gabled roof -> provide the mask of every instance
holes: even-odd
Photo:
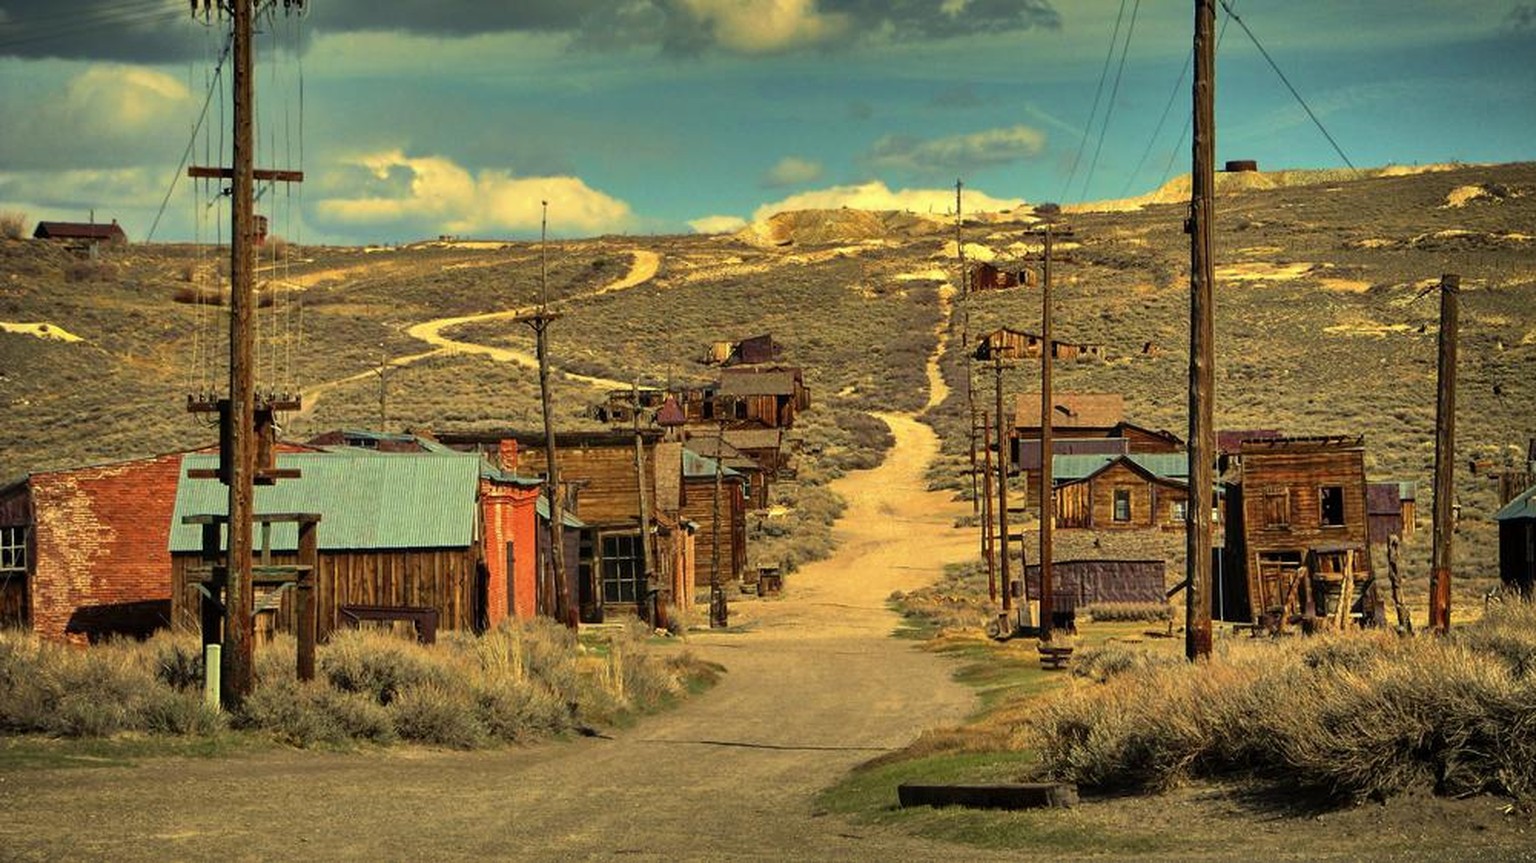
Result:
[[[38,239],[74,239],[111,241],[116,240],[126,240],[126,235],[118,224],[114,221],[110,223],[81,223],[57,221],[39,221],[32,236]]]
[[[1124,419],[1124,397],[1117,393],[1053,393],[1055,412],[1052,417],[1053,428],[1111,428]],[[1041,393],[1020,393],[1016,399],[1015,426],[1019,428],[1032,428],[1041,426]]]
[[[1151,479],[1179,484],[1187,484],[1188,474],[1188,461],[1186,453],[1154,453],[1150,454],[1125,454],[1057,455],[1053,461],[1053,476],[1057,483],[1085,481],[1119,463],[1124,463],[1137,472]]]
[[[777,369],[761,370],[754,368],[735,367],[721,370],[720,391],[721,395],[734,396],[773,395],[793,395],[801,374],[799,369]]]
[[[1524,519],[1536,519],[1536,485],[1533,486],[1514,498],[1494,515],[1494,519],[1501,522],[1506,521]]]
[[[685,446],[682,452],[682,473],[685,478],[693,479],[704,478],[713,478],[716,474],[718,461],[699,454]],[[732,468],[720,465],[720,474],[723,478],[738,479],[742,476],[740,472]]]
[[[406,453],[327,452],[278,454],[279,469],[299,469],[303,476],[255,488],[255,513],[311,512],[323,516],[317,532],[320,549],[354,549],[468,547],[475,537],[478,486],[482,462],[478,455],[466,453]],[[183,516],[227,513],[228,489],[217,481],[187,478],[187,470],[216,468],[217,456],[190,453],[183,457],[171,528],[170,551],[189,552],[201,549],[200,527],[182,524]],[[297,546],[297,526],[279,523],[272,526],[274,548],[292,550]]]
[[[668,393],[655,415],[655,421],[657,425],[664,427],[680,426],[686,424],[687,416],[680,406],[676,396]]]

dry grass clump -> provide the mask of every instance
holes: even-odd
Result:
[[[0,633],[0,729],[12,733],[35,733],[64,737],[102,737],[127,732],[179,735],[210,734],[223,726],[221,716],[203,706],[201,692],[197,688],[168,685],[165,678],[174,675],[161,665],[161,657],[177,650],[173,636],[161,635],[144,642],[114,642],[86,650],[42,642],[30,633],[4,631]]]
[[[944,575],[933,584],[904,594],[898,592],[890,598],[905,617],[926,623],[935,627],[942,633],[948,631],[982,632],[995,615],[994,607],[989,598],[986,572],[979,562],[946,565]]]
[[[25,230],[28,220],[25,212],[15,211],[0,212],[0,237],[11,240],[17,240],[24,239],[26,235]]]
[[[1086,654],[1079,663],[1080,682],[1041,708],[1034,741],[1050,774],[1102,790],[1158,790],[1195,777],[1246,776],[1271,780],[1340,802],[1385,798],[1412,790],[1454,795],[1493,793],[1528,799],[1536,790],[1536,683],[1527,660],[1536,646],[1536,608],[1507,606],[1448,638],[1401,639],[1381,632],[1333,634],[1303,641],[1228,644],[1207,663],[1137,663],[1123,657]]]

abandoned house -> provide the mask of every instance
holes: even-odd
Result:
[[[1414,535],[1416,526],[1416,483],[1412,481],[1384,481],[1367,483],[1367,510],[1369,539],[1372,545],[1384,548],[1392,535],[1406,541]]]
[[[703,360],[703,364],[727,366],[777,363],[782,356],[783,348],[772,337],[770,333],[743,339],[739,342],[717,341],[712,343]]]
[[[1152,603],[1161,604],[1166,602],[1166,563],[1162,560],[1057,560],[1052,562],[1052,607],[1054,612],[1071,612],[1083,605],[1102,603]],[[1038,563],[1024,566],[1027,597],[1036,600],[1040,597],[1040,567]]]
[[[737,471],[691,450],[685,445],[681,453],[680,517],[696,524],[695,587],[708,587],[715,572],[722,584],[740,581],[747,566],[746,545],[746,485],[744,477]]]
[[[793,426],[797,413],[810,407],[810,391],[804,384],[801,369],[792,367],[768,368],[742,366],[722,369],[719,391],[720,403],[715,410],[714,422],[728,422],[732,426],[758,426],[770,428],[789,428]]]
[[[1016,440],[1014,450],[1019,456],[1014,468],[1025,485],[1023,507],[1039,506],[1039,490],[1041,467],[1041,440],[1037,438]],[[1071,438],[1053,437],[1052,450],[1057,457],[1072,455],[1089,455],[1116,456],[1130,453],[1129,442],[1126,438]]]
[[[63,241],[84,244],[120,244],[128,242],[126,235],[115,219],[108,223],[85,223],[54,221],[39,221],[33,233],[35,239]]]
[[[331,451],[279,453],[278,467],[299,470],[300,476],[255,488],[256,513],[318,513],[318,553],[314,592],[320,638],[355,618],[359,610],[431,613],[438,627],[479,632],[509,617],[530,618],[539,609],[538,480],[512,475],[474,455],[448,452],[386,454],[341,447]],[[200,625],[202,542],[200,526],[183,522],[185,518],[225,513],[228,489],[217,481],[188,478],[188,471],[217,465],[215,455],[187,455],[175,489],[175,507],[168,521],[172,618],[178,627],[195,629]],[[281,586],[258,589],[256,599],[258,632],[294,631],[297,623],[293,590]],[[257,529],[255,543],[261,558],[279,566],[297,562],[299,530],[290,522]],[[571,535],[580,534],[581,522],[570,517]]]
[[[981,360],[1027,358],[1040,358],[1044,339],[1036,334],[1004,327],[979,337],[974,353],[975,358]],[[1052,359],[1069,360],[1083,358],[1103,359],[1106,353],[1103,345],[1088,343],[1069,342],[1052,338]]]
[[[782,479],[794,477],[794,471],[784,450],[784,430],[775,428],[742,428],[722,430],[706,427],[695,427],[686,430],[684,440],[690,450],[708,458],[722,460],[723,464],[741,474],[748,487],[747,495],[749,508],[759,510],[766,509],[770,505],[772,484]]]
[[[1511,500],[1494,515],[1499,531],[1499,556],[1501,581],[1507,588],[1515,590],[1525,597],[1531,597],[1536,586],[1536,486],[1532,486]]]
[[[1036,287],[1040,281],[1036,271],[1026,268],[1015,270],[1005,270],[989,262],[981,262],[971,268],[969,289],[974,291],[997,290],[1021,286]]]
[[[1125,420],[1123,397],[1118,394],[1094,393],[1056,393],[1053,397],[1055,411],[1052,416],[1053,448],[1057,438],[1079,440],[1095,438],[1124,440],[1126,453],[1175,453],[1184,451],[1183,441],[1171,432],[1150,429]],[[1024,447],[1026,441],[1035,441],[1035,453],[1032,462],[1038,472],[1038,442],[1041,437],[1041,395],[1037,392],[1019,394],[1016,401],[1013,427],[1010,437],[1010,461],[1015,470],[1025,470]]]
[[[1185,453],[1162,454],[1066,455],[1056,457],[1054,471],[1057,527],[1099,530],[1151,529],[1184,529],[1188,499],[1188,459]]]
[[[50,641],[86,642],[117,635],[144,636],[170,622],[170,559],[167,548],[171,514],[182,456],[180,452],[101,465],[32,473],[0,489],[0,625],[23,627]]]
[[[1226,485],[1228,522],[1212,593],[1220,602],[1214,611],[1223,619],[1279,626],[1300,619],[1365,620],[1379,614],[1369,549],[1363,438],[1356,436],[1319,436],[1248,440],[1240,443],[1240,470]]]

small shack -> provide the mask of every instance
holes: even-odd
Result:
[[[1530,598],[1536,588],[1536,486],[1531,486],[1500,509],[1494,516],[1499,528],[1499,556],[1501,581],[1508,588],[1515,590],[1523,597]]]
[[[39,221],[33,233],[35,239],[51,240],[93,245],[100,244],[127,244],[127,236],[115,219],[108,224],[53,221]]]
[[[1170,454],[1145,454],[1056,456],[1054,468],[1057,523],[1058,527],[1102,530],[1152,529],[1184,529],[1188,499],[1188,462],[1186,453]]]
[[[1390,538],[1396,536],[1403,540],[1411,538],[1415,531],[1416,482],[1411,481],[1368,482],[1367,489],[1367,513],[1370,543],[1374,546],[1385,548]]]
[[[1164,560],[1059,560],[1052,563],[1053,588],[1052,609],[1056,612],[1075,611],[1079,606],[1103,603],[1166,603],[1166,565]],[[1040,595],[1040,568],[1038,564],[1029,564],[1024,568],[1029,599],[1039,600]]]
[[[810,407],[810,390],[804,385],[801,369],[794,367],[767,368],[751,366],[722,369],[718,396],[730,407],[728,411],[717,406],[714,412],[716,421],[725,420],[737,425],[756,425],[769,428],[792,428],[797,414]]]
[[[707,587],[717,564],[721,584],[741,580],[747,564],[745,515],[747,483],[741,473],[712,459],[692,451],[685,446],[681,453],[680,516],[697,526],[695,537],[695,586]],[[718,535],[718,558],[716,541]]]

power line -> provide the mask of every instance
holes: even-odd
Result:
[[[1096,116],[1104,85],[1107,80],[1125,9],[1126,0],[1121,0],[1119,11],[1111,37],[1088,120],[1086,124],[1065,185],[1061,197],[1064,201],[1069,195]]]
[[[1134,31],[1139,10],[1140,0],[1136,0],[1121,50],[1121,55],[1110,97],[1106,107],[1103,122],[1096,146],[1094,157],[1090,165],[1083,187],[1082,199],[1087,199],[1093,175],[1100,157],[1122,78],[1130,44]]]
[[[1218,0],[1230,19],[1236,21],[1274,71],[1343,161],[1353,170],[1357,169],[1300,94],[1281,70],[1245,22],[1232,11],[1226,0]]]
[[[1160,188],[1167,183],[1172,172],[1174,162],[1183,146],[1184,142],[1191,130],[1193,115],[1192,111],[1186,115],[1186,121],[1179,138],[1170,152],[1164,172],[1157,186]],[[1228,17],[1224,19],[1217,36],[1216,47],[1218,51],[1225,34],[1227,27],[1234,16],[1229,5],[1222,3],[1223,7],[1227,13]],[[1193,58],[1193,51],[1189,57]]]
[[[146,244],[151,241],[180,177],[185,170],[195,148],[198,133],[202,126],[215,92],[221,90],[221,76],[223,65],[228,57],[233,40],[227,38],[215,68],[215,72],[187,145],[150,229],[145,239]]]
[[[151,4],[146,4],[141,2],[103,8],[68,17],[26,19],[0,24],[0,51],[31,44],[55,41],[100,29],[166,23],[185,17],[187,13],[179,9],[166,9],[163,2],[156,0]]]
[[[1157,140],[1166,121],[1170,115],[1184,81],[1189,72],[1193,56],[1193,51],[1186,56],[1184,65],[1170,92],[1168,100],[1144,151],[1135,167],[1130,173],[1122,193],[1122,197],[1129,195],[1136,178],[1145,164],[1155,146]]]

